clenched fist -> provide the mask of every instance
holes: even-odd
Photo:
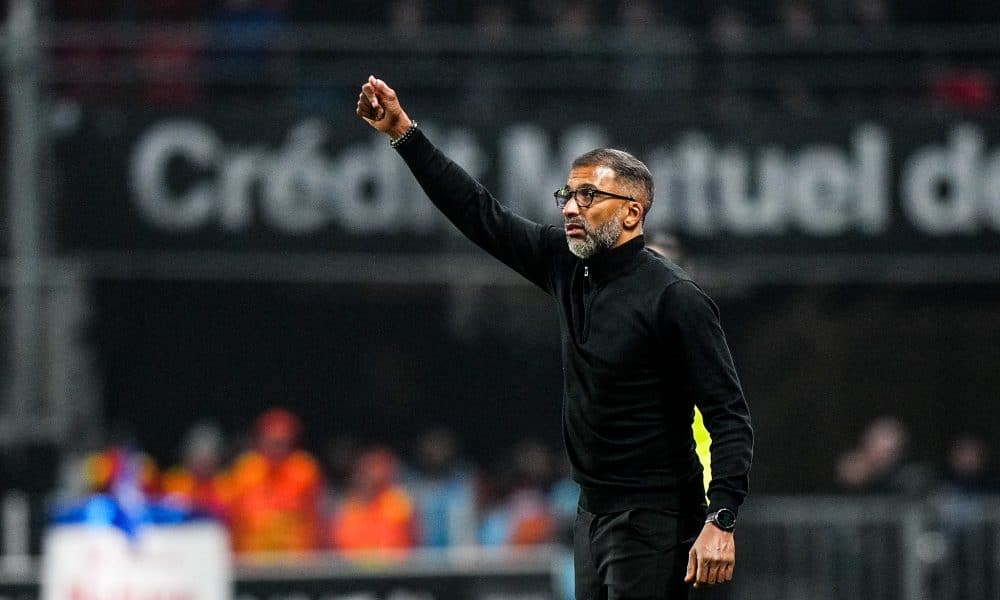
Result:
[[[412,124],[412,122],[400,105],[396,92],[382,80],[370,75],[367,82],[363,84],[357,101],[356,114],[377,130],[387,134],[392,138],[397,138],[403,135]]]

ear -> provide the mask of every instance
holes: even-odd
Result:
[[[627,230],[632,230],[641,226],[642,222],[644,209],[639,202],[631,201],[626,204],[627,212],[623,220],[623,227]]]

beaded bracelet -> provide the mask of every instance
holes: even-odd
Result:
[[[391,147],[396,148],[398,147],[411,137],[416,130],[418,125],[416,121],[413,121],[403,134],[397,138],[394,139],[390,139],[390,143]]]

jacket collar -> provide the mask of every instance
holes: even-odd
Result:
[[[633,260],[644,248],[644,237],[640,235],[624,244],[597,254],[585,260],[581,261],[587,270],[590,277],[597,283],[608,281],[626,270]]]

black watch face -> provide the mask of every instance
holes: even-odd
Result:
[[[731,511],[727,509],[720,509],[715,516],[715,520],[718,525],[725,530],[729,530],[735,527],[736,519],[735,514]]]

